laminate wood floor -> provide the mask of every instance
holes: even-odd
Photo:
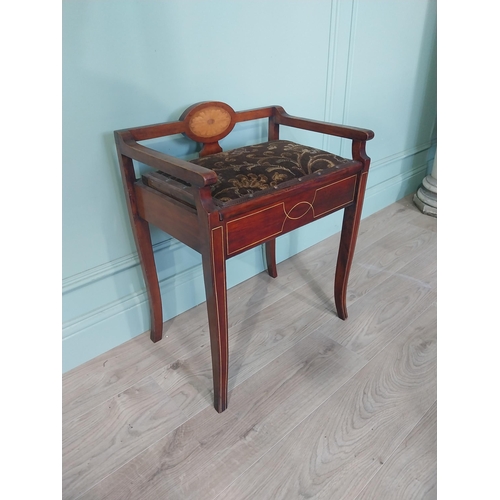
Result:
[[[63,375],[63,458],[62,487],[64,499],[154,500],[158,499],[233,500],[317,499],[398,500],[436,498],[436,219],[419,213],[408,196],[362,221],[348,292],[348,320],[339,320],[332,301],[338,234],[279,264],[277,280],[262,273],[228,290],[230,352],[229,409],[218,415],[212,405],[212,381],[207,317],[204,303],[165,323],[165,339],[153,345],[147,332]]]

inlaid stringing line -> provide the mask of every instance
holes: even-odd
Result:
[[[358,212],[360,208],[359,197],[358,198],[354,216],[354,225],[357,218]],[[347,283],[347,280],[343,280],[342,292],[342,296],[345,296]],[[362,173],[362,174],[359,179],[359,183],[358,188],[363,183],[363,179],[367,174],[366,172]],[[355,237],[354,230],[351,235],[350,241],[349,244],[349,248],[352,248],[353,238]],[[351,252],[351,264],[352,262],[353,256],[352,249]],[[359,188],[358,190],[358,196],[359,196]]]
[[[313,218],[319,217],[325,214],[344,207],[351,203],[354,199],[355,190],[353,190],[353,194],[351,200],[339,205],[335,206],[330,209],[317,214],[315,213],[314,204],[318,191],[329,187],[357,176],[355,174],[347,178],[334,182],[316,189],[311,203],[304,200],[297,203],[287,212],[284,201],[279,203],[262,209],[253,213],[242,216],[227,222],[226,227],[226,241],[227,255],[231,255],[235,253],[252,247],[266,240],[277,236],[283,233],[285,224],[287,219],[293,220],[297,220],[304,217],[312,208]],[[229,251],[229,225],[261,212],[269,210],[278,206],[282,207],[285,216],[280,231],[264,237],[249,244],[232,251]],[[308,210],[298,217],[293,217],[289,215],[299,204],[307,204],[311,207]]]
[[[233,251],[229,253],[229,225],[243,219],[254,215],[261,212],[277,207],[281,205],[284,211],[284,202],[282,202],[265,208],[251,214],[246,215],[230,221],[226,224],[226,234],[227,254],[230,255],[234,253],[251,247],[269,238],[279,235],[282,231],[272,234],[250,244]]]
[[[352,199],[345,203],[335,207],[329,210],[324,211],[319,214],[314,214],[314,218],[316,218],[327,213],[340,208],[352,202],[354,199],[355,189],[353,192]],[[355,174],[345,179],[340,180],[325,186],[321,187],[316,190],[316,193],[320,190],[324,189],[340,182],[343,182],[354,177],[358,174]]]
[[[214,232],[217,228],[221,230],[221,250],[223,253],[223,246],[224,242],[223,237],[223,227],[212,228],[211,248],[212,254],[212,269],[216,309],[218,328],[219,359],[219,380],[222,380],[222,359],[221,336],[221,327],[219,309],[217,278],[216,277],[215,257],[214,244]],[[222,271],[224,283],[225,288],[225,263],[223,257],[223,264]],[[228,346],[226,342],[226,351]]]

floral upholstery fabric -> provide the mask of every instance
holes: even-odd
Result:
[[[353,162],[325,151],[283,140],[277,140],[227,151],[192,160],[191,162],[217,172],[218,180],[211,188],[213,197],[220,202],[224,203],[234,200],[275,187],[282,183],[327,169],[339,169],[344,164]]]

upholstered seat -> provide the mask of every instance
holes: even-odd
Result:
[[[191,162],[216,172],[218,180],[210,189],[215,202],[221,206],[240,198],[257,196],[261,194],[265,194],[271,189],[284,188],[305,177],[319,173],[327,169],[339,170],[353,164],[353,160],[346,159],[326,151],[284,140],[277,140],[231,150],[191,160]],[[188,187],[190,185],[163,172],[155,172],[143,175],[143,182],[147,185],[171,196],[170,181],[174,180]]]

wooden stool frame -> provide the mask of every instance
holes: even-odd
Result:
[[[275,251],[276,237],[341,209],[344,213],[334,284],[334,298],[338,316],[342,319],[347,319],[346,290],[358,232],[370,161],[365,152],[366,142],[375,135],[369,130],[322,122],[291,116],[279,105],[238,112],[221,102],[206,102],[190,106],[178,121],[115,131],[115,140],[130,219],[144,277],[149,301],[151,320],[151,341],[161,341],[163,326],[161,296],[148,223],[152,224],[200,253],[202,258],[210,336],[214,391],[214,407],[219,412],[225,411],[228,403],[228,367],[229,357],[225,260],[264,243],[268,274],[277,278]],[[301,178],[281,189],[266,190],[262,195],[246,197],[235,203],[222,204],[213,199],[210,188],[218,179],[214,171],[143,146],[140,141],[181,133],[202,144],[201,157],[222,151],[218,141],[229,133],[237,122],[268,118],[268,141],[278,140],[280,124],[352,140],[352,161],[339,170],[328,169]],[[168,195],[151,188],[136,178],[133,160],[139,161],[173,177],[169,182]],[[209,126],[201,127],[199,117],[209,114]],[[191,187],[182,184],[174,179],[179,179]]]

